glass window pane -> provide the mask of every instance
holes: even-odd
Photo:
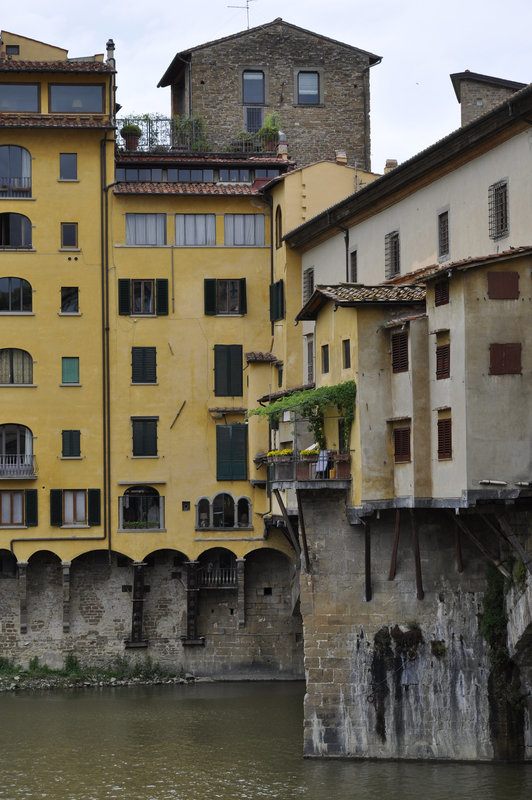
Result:
[[[77,247],[77,223],[61,223],[61,247]]]
[[[78,287],[61,287],[61,313],[75,313],[79,311],[78,298]]]
[[[319,77],[317,72],[300,72],[298,75],[298,102],[306,104],[315,104],[319,102]]]
[[[217,313],[226,313],[228,309],[227,286],[227,281],[223,280],[217,280]]]
[[[26,84],[4,84],[0,86],[0,111],[39,111],[39,86]]]
[[[103,85],[52,85],[50,88],[50,111],[57,112],[98,113],[103,111]]]
[[[71,490],[67,490],[63,492],[63,524],[72,524],[74,521],[74,494]]]
[[[12,492],[12,514],[13,512],[12,520],[13,524],[22,524],[23,520],[23,513],[22,492]]]
[[[60,153],[60,180],[77,180],[77,153]]]
[[[243,100],[244,104],[251,103],[264,103],[264,73],[261,71],[245,71],[243,74]]]

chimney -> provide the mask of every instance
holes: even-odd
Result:
[[[115,45],[113,40],[109,39],[106,44],[106,49],[107,61],[113,68],[116,66],[114,57]]]
[[[347,154],[345,150],[336,150],[335,153],[335,159],[336,163],[341,164],[347,164]]]
[[[386,174],[394,169],[398,166],[398,163],[396,159],[387,159],[385,165],[384,174]]]
[[[282,130],[279,130],[278,135],[277,158],[284,161],[288,160],[288,149],[286,136]]]

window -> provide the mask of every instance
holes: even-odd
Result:
[[[0,112],[7,112],[11,111],[22,112],[38,112],[40,109],[40,87],[36,84],[9,84],[5,83],[0,85]]]
[[[0,280],[0,313],[9,313],[32,312],[32,289],[30,283],[23,279],[15,277],[2,277]]]
[[[33,436],[31,430],[23,425],[13,424],[0,425],[0,476],[6,478],[35,478],[33,452]]]
[[[233,425],[216,425],[217,462],[217,480],[247,480],[247,426],[243,424],[235,424]]]
[[[119,279],[118,284],[119,315],[168,315],[168,279]]]
[[[277,379],[278,387],[281,388],[283,384],[283,364],[284,363],[280,362],[276,365],[277,371]]]
[[[16,213],[0,213],[0,248],[12,249],[31,248],[32,244],[31,227],[30,221],[26,216]]]
[[[438,257],[441,259],[448,257],[450,252],[449,245],[449,211],[444,211],[438,215]]]
[[[101,512],[100,489],[79,489],[73,490],[51,489],[50,494],[50,525],[55,526],[96,526],[101,524]]]
[[[522,374],[521,357],[521,353],[522,347],[521,343],[504,343],[502,344],[494,343],[490,345],[490,375],[517,374]]]
[[[126,490],[123,497],[119,497],[119,525],[121,529],[143,529],[160,530],[164,528],[164,497],[161,497],[156,489],[150,486],[136,486]]]
[[[27,489],[25,490],[12,490],[0,491],[0,525],[5,526],[14,526],[19,525],[28,527],[38,525],[37,500],[37,489]]]
[[[219,174],[219,180],[222,182],[250,182],[250,169],[241,169],[233,168],[231,169],[220,169]]]
[[[329,373],[329,346],[324,344],[321,348],[321,369],[322,373]]]
[[[0,349],[0,385],[20,385],[33,383],[33,361],[31,355],[26,351],[14,348]]]
[[[303,286],[302,297],[303,303],[306,303],[311,297],[314,291],[314,269],[315,268],[311,267],[304,270],[303,275]]]
[[[450,378],[450,343],[444,343],[446,344],[437,345],[436,350],[436,380]]]
[[[385,235],[385,274],[386,278],[390,278],[396,275],[400,274],[400,254],[399,231],[393,231]]]
[[[68,181],[71,180],[77,180],[77,153],[60,153],[60,180]]]
[[[8,56],[19,55],[20,51],[19,45],[6,45],[6,55]]]
[[[502,180],[489,186],[488,198],[489,214],[489,237],[495,240],[509,235],[509,212],[508,189],[508,180]]]
[[[450,417],[438,419],[437,426],[438,448],[438,459],[441,460],[452,459],[452,422]]]
[[[80,449],[80,430],[62,430],[62,458],[79,458],[81,454]]]
[[[490,272],[487,273],[488,287],[488,297],[491,299],[518,299],[520,295],[519,290],[519,272]]]
[[[204,279],[204,309],[206,315],[245,314],[247,311],[246,288],[246,278],[239,279]]]
[[[408,359],[408,332],[401,332],[392,335],[391,339],[392,349],[392,369],[394,373],[408,371],[409,362]]]
[[[132,354],[132,383],[138,383],[142,384],[151,383],[156,383],[156,347],[132,347],[131,356]]]
[[[177,214],[175,220],[175,240],[177,246],[216,246],[215,214]]]
[[[434,288],[434,298],[435,306],[439,306],[444,305],[449,303],[449,279],[445,277],[445,279],[437,281]]]
[[[78,248],[78,223],[73,223],[61,222],[61,248]]]
[[[92,85],[57,84],[49,86],[49,106],[51,112],[97,113],[103,113],[104,89],[103,85]]]
[[[265,217],[261,214],[224,214],[224,229],[225,233],[224,242],[226,246],[263,246],[265,243]]]
[[[394,436],[394,462],[396,463],[411,462],[410,437],[410,427],[402,427],[400,428],[394,428],[393,432]]]
[[[282,211],[280,205],[277,205],[276,209],[275,218],[275,240],[276,248],[279,249],[282,244]]]
[[[153,213],[148,214],[126,213],[126,245],[135,246],[141,245],[158,246],[162,246],[166,245],[166,215],[161,213],[157,214]]]
[[[79,313],[79,289],[76,285],[75,287],[61,287],[61,314]]]
[[[31,195],[31,157],[30,153],[27,149],[14,145],[4,145],[0,147],[0,197],[22,197]]]
[[[350,252],[350,282],[354,283],[358,283],[358,274],[357,255],[357,251],[355,250]]]
[[[235,527],[235,506],[233,497],[225,492],[220,494],[216,495],[213,501],[213,523],[214,527],[226,527],[231,528]]]
[[[350,339],[342,340],[343,369],[349,369],[351,366],[351,360]]]
[[[79,384],[79,357],[62,357],[62,384]]]
[[[314,382],[314,340],[313,335],[306,335],[306,365],[307,381],[309,384]]]
[[[285,314],[284,291],[284,283],[282,279],[274,283],[270,284],[270,321],[273,322],[284,318]]]
[[[303,71],[298,73],[297,84],[298,104],[318,104],[320,100],[319,72]]]
[[[214,366],[215,396],[242,396],[243,392],[242,367],[243,359],[242,345],[214,345]]]
[[[150,417],[148,418],[132,418],[132,448],[133,456],[140,457],[152,457],[157,456],[157,427],[158,417]]]
[[[263,71],[244,70],[243,75],[243,83],[242,96],[244,105],[253,104],[264,104],[265,100],[265,77]]]

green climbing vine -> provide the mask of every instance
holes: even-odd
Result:
[[[356,386],[355,381],[348,381],[343,383],[295,392],[279,399],[267,406],[248,410],[248,417],[255,415],[263,417],[275,422],[279,421],[284,411],[297,411],[300,417],[308,421],[309,430],[313,432],[315,440],[321,449],[325,448],[324,416],[327,408],[336,407],[339,413],[345,420],[344,433],[344,446],[348,448],[351,428],[355,414]]]

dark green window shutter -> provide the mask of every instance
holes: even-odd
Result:
[[[169,305],[168,300],[169,296],[168,289],[168,279],[156,279],[156,311],[157,315],[168,315],[168,311]]]
[[[37,489],[25,489],[25,523],[27,527],[37,526],[38,522],[38,498]]]
[[[247,476],[247,426],[243,425],[217,425],[216,430],[217,458],[217,480],[246,480]]]
[[[50,489],[50,524],[53,526],[62,526],[62,489]]]
[[[283,281],[282,279],[270,285],[270,318],[271,322],[284,318],[284,288]]]
[[[246,286],[246,279],[243,277],[240,281],[240,312],[243,314],[247,313],[247,309]]]
[[[118,279],[118,297],[119,315],[129,315],[131,312],[131,283],[129,279]]]
[[[135,419],[133,422],[133,456],[153,456],[157,455],[157,419]]]
[[[96,526],[101,524],[101,512],[100,493],[100,489],[87,489],[87,496],[88,518],[88,526]]]
[[[215,357],[215,396],[242,396],[243,392],[242,367],[242,345],[215,345],[214,349]]]
[[[132,347],[132,383],[156,383],[156,347]]]
[[[204,279],[204,311],[205,315],[216,315],[216,279]]]
[[[80,430],[62,430],[62,457],[80,457]]]

